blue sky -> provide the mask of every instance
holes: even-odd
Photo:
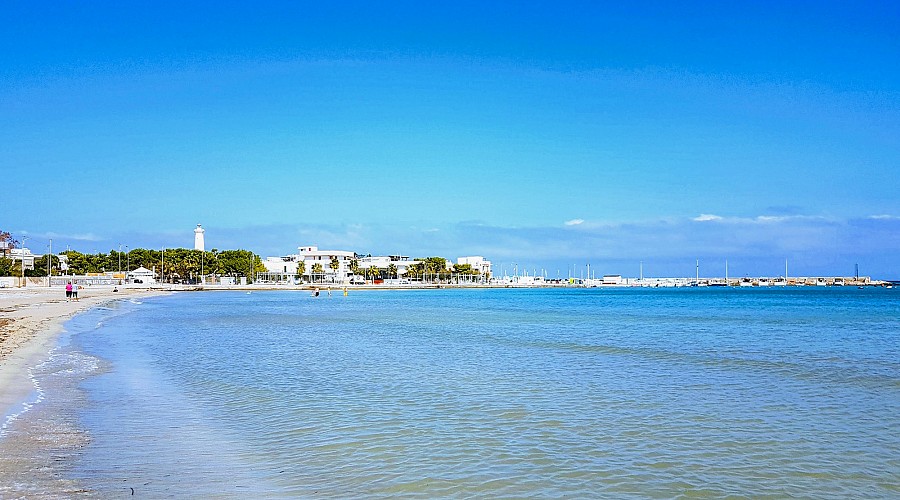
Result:
[[[690,276],[699,258],[703,275],[722,275],[727,258],[731,275],[782,275],[786,258],[793,274],[852,274],[857,263],[862,273],[884,278],[900,278],[900,9],[895,2],[676,2],[338,2],[243,3],[231,2],[176,2],[6,3],[0,24],[0,163],[3,189],[0,228],[29,238],[28,247],[43,253],[48,242],[90,252],[129,247],[192,246],[192,227],[202,222],[210,248],[248,248],[264,255],[288,254],[302,244],[376,254],[483,255],[499,266],[545,270],[551,277],[590,264],[597,272],[636,275],[643,260],[645,275]]]

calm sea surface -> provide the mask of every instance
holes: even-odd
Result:
[[[76,378],[85,400],[77,406],[77,421],[90,443],[70,458],[67,476],[102,496],[142,496],[512,498],[792,496],[807,497],[900,497],[900,293],[894,289],[812,288],[802,289],[537,289],[370,291],[314,298],[304,292],[250,292],[187,293],[118,303],[73,318],[58,358],[90,364],[91,376]],[[34,376],[60,375],[52,362]]]

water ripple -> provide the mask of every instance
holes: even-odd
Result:
[[[86,350],[110,360],[118,369],[90,388],[94,400],[125,398],[131,406],[112,419],[101,410],[91,414],[93,431],[124,439],[144,438],[165,429],[169,438],[133,460],[153,470],[180,443],[205,460],[190,471],[199,486],[177,485],[196,494],[228,475],[268,496],[364,497],[654,497],[663,498],[896,496],[900,485],[900,443],[894,430],[900,426],[900,304],[890,295],[769,291],[735,292],[494,290],[484,291],[376,292],[317,300],[291,293],[199,294],[144,301],[139,314],[104,319],[104,328],[82,339]],[[113,451],[95,447],[97,462],[112,463]],[[106,472],[94,470],[87,474],[99,482]]]

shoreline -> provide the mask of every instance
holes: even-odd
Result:
[[[168,294],[166,291],[120,288],[95,286],[83,289],[79,301],[66,301],[64,287],[13,289],[0,289],[0,417],[0,497],[64,498],[79,495],[94,496],[75,480],[68,478],[65,471],[71,464],[71,460],[89,440],[72,417],[71,409],[79,404],[81,396],[75,385],[63,386],[51,384],[58,397],[44,399],[46,387],[34,378],[34,371],[53,357],[65,329],[64,324],[75,316],[111,302],[129,298]]]
[[[35,389],[29,374],[29,369],[48,357],[63,330],[64,323],[77,314],[107,302],[124,298],[169,293],[163,290],[133,289],[124,287],[115,292],[112,287],[90,287],[84,289],[79,301],[67,301],[62,287],[32,287],[21,289],[0,289],[0,415],[4,415],[0,426],[5,426],[7,417],[20,413],[19,407]]]

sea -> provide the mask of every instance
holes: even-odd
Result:
[[[30,454],[19,461],[34,467],[0,488],[0,497],[59,497],[230,498],[894,498],[900,497],[900,291],[880,288],[832,287],[760,288],[604,288],[391,290],[321,293],[317,298],[305,291],[234,291],[194,292],[114,301],[72,318],[49,359],[31,369],[36,389],[22,412],[7,416],[0,433],[0,447],[21,439]]]

